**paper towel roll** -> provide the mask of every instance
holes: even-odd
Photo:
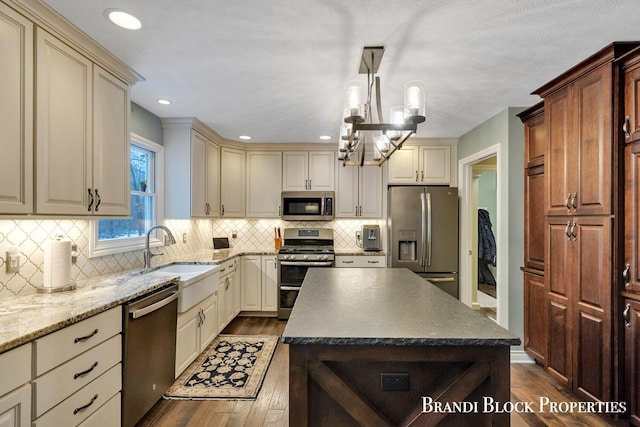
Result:
[[[65,239],[59,235],[56,239],[45,242],[44,249],[44,288],[55,288],[69,285],[71,280],[71,241]]]

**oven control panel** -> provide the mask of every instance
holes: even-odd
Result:
[[[281,254],[277,256],[279,260],[292,261],[330,261],[334,260],[334,255],[324,254]]]

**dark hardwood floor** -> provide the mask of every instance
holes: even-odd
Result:
[[[220,401],[194,401],[160,400],[138,424],[138,426],[171,427],[252,427],[263,426],[267,427],[288,426],[288,346],[279,343],[259,394],[256,400]],[[566,402],[577,401],[574,395],[554,382],[539,366],[532,364],[511,364],[511,402],[538,402],[540,396],[545,396],[556,402]],[[511,413],[511,425],[515,427],[526,426],[621,426],[628,424],[593,414],[572,414],[552,413],[546,411],[542,413]],[[249,317],[238,317],[222,331],[226,334],[250,334],[281,335],[287,322],[271,318]]]

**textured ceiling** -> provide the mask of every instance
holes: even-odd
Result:
[[[44,0],[50,6],[146,78],[132,87],[132,100],[160,117],[195,116],[226,138],[237,140],[239,135],[249,135],[257,142],[318,142],[318,136],[328,134],[336,141],[341,118],[344,84],[356,76],[363,45],[384,45],[385,52],[378,74],[381,78],[383,113],[403,102],[402,88],[405,81],[420,79],[427,85],[427,122],[419,127],[417,137],[459,137],[508,106],[531,106],[539,100],[529,93],[612,41],[640,40],[638,0],[226,0]],[[135,33],[115,27],[102,16],[107,8],[124,8],[142,20],[143,28]],[[159,97],[172,100],[170,107],[157,104]]]

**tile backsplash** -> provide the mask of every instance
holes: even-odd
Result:
[[[78,246],[78,258],[71,271],[72,280],[79,280],[105,274],[115,273],[125,270],[143,267],[143,255],[141,250],[93,258],[89,258],[89,220],[78,219],[40,220],[0,220],[0,298],[32,293],[43,284],[43,265],[44,243],[58,235],[63,235]],[[218,219],[216,220],[165,220],[164,224],[175,234],[177,244],[163,248],[166,255],[154,258],[154,263],[175,261],[189,253],[212,250],[212,237],[228,237],[232,248],[244,250],[261,250],[273,248],[274,227],[286,228],[297,227],[320,227],[334,229],[335,250],[357,250],[355,232],[360,230],[363,224],[379,224],[382,230],[385,223],[381,220],[336,220],[328,222],[292,222],[275,219]],[[19,273],[6,273],[5,255],[10,246],[17,246],[21,254],[21,264]],[[183,234],[186,234],[186,243],[183,243]],[[232,238],[232,232],[236,232],[236,239]]]

